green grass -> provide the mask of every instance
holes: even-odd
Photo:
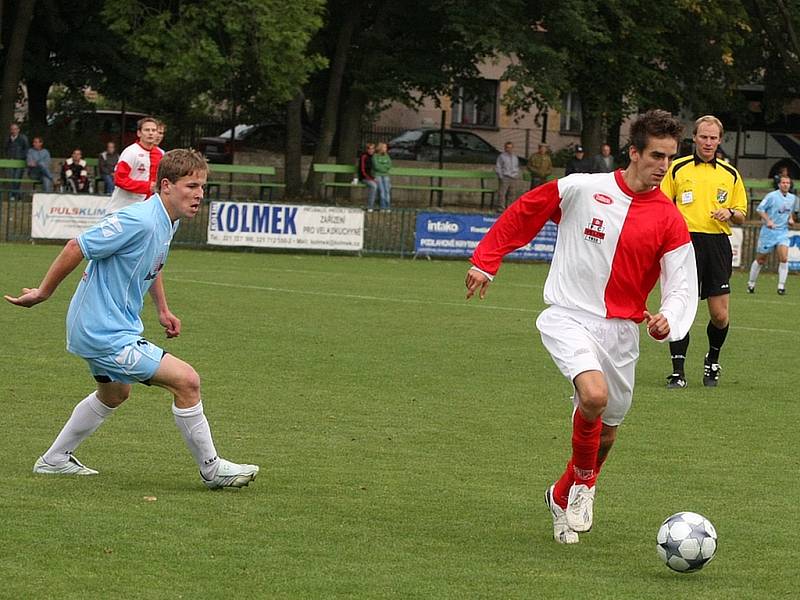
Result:
[[[0,305],[0,390],[4,476],[0,492],[0,598],[414,598],[693,599],[794,598],[800,582],[796,524],[798,459],[796,358],[800,279],[791,276],[785,298],[774,294],[775,274],[763,273],[755,296],[743,295],[744,275],[733,278],[732,328],[722,356],[723,374],[719,389],[704,389],[700,384],[707,312],[701,307],[688,360],[689,389],[667,392],[664,377],[670,369],[667,348],[643,337],[634,403],[599,483],[595,528],[573,547],[556,546],[541,494],[568,460],[570,389],[543,349],[534,328],[546,266],[506,264],[484,303],[462,301],[465,263],[173,250],[164,275],[171,307],[183,320],[183,335],[164,341],[149,304],[145,308],[147,336],[195,366],[203,378],[204,403],[220,453],[228,459],[260,463],[263,472],[249,489],[206,491],[173,423],[166,391],[137,386],[130,400],[76,452],[81,460],[102,472],[97,478],[35,477],[30,470],[73,408],[94,386],[83,361],[64,351],[64,316],[78,272],[48,302],[29,310]],[[721,535],[718,556],[704,571],[689,575],[672,574],[657,558],[654,539],[661,520],[680,509],[701,512],[713,521]],[[37,283],[59,248],[0,244],[0,290],[7,294]]]

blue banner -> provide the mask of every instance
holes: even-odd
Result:
[[[448,213],[419,213],[416,218],[415,251],[418,256],[470,257],[478,243],[498,218],[494,216]],[[554,252],[558,227],[553,222],[547,222],[537,236],[527,245],[508,255],[505,259],[516,259],[550,261]]]

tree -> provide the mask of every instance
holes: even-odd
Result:
[[[16,4],[16,10],[5,56],[3,73],[0,85],[0,122],[5,126],[14,119],[14,109],[17,98],[22,69],[22,60],[28,34],[33,17],[33,13],[35,5],[35,0],[22,0]]]

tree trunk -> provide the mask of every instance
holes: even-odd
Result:
[[[47,98],[52,82],[48,81],[42,81],[28,78],[26,82],[28,97],[28,110],[29,130],[31,135],[38,135],[42,136],[46,133],[47,127]]]
[[[301,165],[302,153],[302,106],[304,99],[303,91],[299,91],[287,104],[286,137],[285,160],[284,164],[285,172],[284,176],[286,185],[285,192],[285,198],[299,198],[302,194],[302,169]]]
[[[586,150],[586,156],[591,158],[600,151],[600,146],[605,140],[603,125],[603,116],[599,113],[594,111],[590,112],[583,109],[583,114],[582,118],[583,126],[581,138],[582,138],[582,144]]]
[[[328,161],[336,128],[342,83],[349,51],[354,30],[360,19],[362,3],[353,3],[345,9],[344,20],[338,32],[335,51],[331,63],[320,137],[319,142],[315,151],[312,163],[323,163]],[[313,172],[313,164],[306,180],[306,189],[313,196],[321,197],[321,176]]]
[[[23,56],[27,37],[32,20],[36,0],[30,0],[18,3],[16,16],[14,22],[0,86],[0,125],[5,128],[14,118],[14,109],[22,70]]]
[[[341,112],[339,142],[337,152],[337,162],[343,164],[356,164],[359,149],[361,142],[361,126],[363,114],[367,103],[367,94],[360,87],[351,88]],[[339,174],[335,180],[344,182],[350,180],[351,176],[347,174]],[[337,188],[344,195],[349,194],[349,188]]]

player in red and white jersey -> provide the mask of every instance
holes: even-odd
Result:
[[[155,188],[155,174],[163,154],[162,150],[156,145],[158,121],[151,117],[144,117],[137,122],[137,133],[139,140],[124,149],[115,168],[114,177],[115,188],[106,209],[107,213],[114,212],[136,202],[146,200],[153,192]]]
[[[544,345],[563,374],[573,383],[572,454],[562,477],[546,491],[546,501],[553,517],[555,541],[562,543],[578,543],[578,533],[592,528],[596,477],[616,438],[617,429],[631,405],[639,342],[638,322],[646,321],[649,334],[659,341],[683,339],[694,321],[698,302],[696,267],[691,239],[683,217],[658,187],[677,151],[682,129],[679,121],[663,110],[652,110],[636,119],[631,127],[629,168],[606,174],[574,174],[543,185],[523,195],[504,212],[475,249],[466,279],[468,300],[477,292],[482,299],[506,254],[530,242],[549,219],[558,224],[558,235],[551,267],[545,284],[544,299],[549,306],[536,321]],[[660,277],[662,303],[654,315],[647,311],[646,299]]]

